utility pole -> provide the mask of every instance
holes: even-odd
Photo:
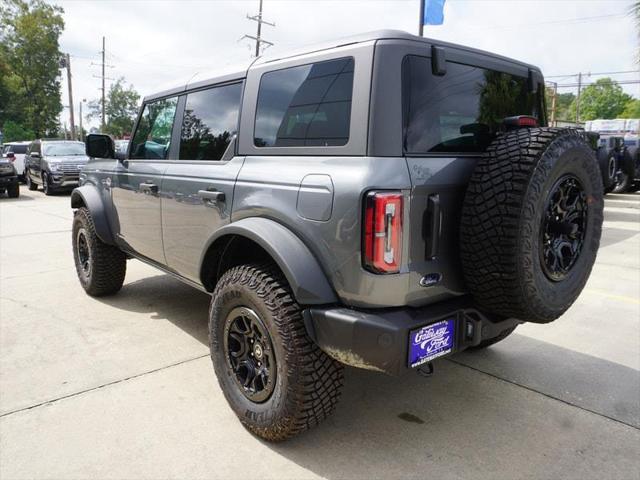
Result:
[[[578,88],[576,102],[576,124],[579,124],[580,114],[580,102],[581,90],[582,78],[582,74],[583,73],[579,72],[578,77]]]
[[[70,116],[70,130],[72,139],[77,139],[76,134],[74,116],[74,106],[72,90],[72,80],[71,71],[70,56],[67,52],[60,61],[60,65],[62,68],[66,68],[67,73],[68,85],[69,108]]]
[[[86,99],[82,99],[79,103],[79,116],[80,114],[79,123],[79,136],[81,141],[84,141],[83,118],[83,103],[86,102]]]
[[[105,117],[105,38],[103,35],[102,40],[102,52],[101,50],[102,58],[102,86],[101,91],[102,89],[101,108],[101,131],[105,131],[106,126]]]
[[[101,62],[101,75],[99,76],[94,75],[95,78],[101,78],[101,129],[104,133],[106,126],[106,87],[105,83],[106,79],[113,80],[112,78],[106,78],[105,71],[106,67],[113,68],[113,65],[106,65],[106,57],[105,38],[103,35],[102,39]],[[98,64],[92,63],[90,64],[96,66]]]
[[[556,119],[557,97],[557,89],[558,85],[557,82],[552,82],[553,84],[553,89],[551,111],[551,118],[550,122],[552,127],[557,125],[556,124]]]
[[[263,39],[262,36],[262,23],[270,26],[275,27],[275,23],[270,22],[263,20],[262,16],[263,8],[263,0],[259,0],[259,12],[257,15],[251,16],[247,14],[247,18],[257,22],[257,32],[256,36],[244,35],[241,40],[247,38],[255,41],[255,57],[259,57],[262,43],[269,46],[273,46],[273,43]]]
[[[424,24],[424,16],[425,10],[424,12],[425,6],[425,0],[419,0],[420,2],[420,6],[419,27],[419,36],[423,38]]]

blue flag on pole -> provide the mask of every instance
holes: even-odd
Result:
[[[443,11],[445,0],[424,0],[424,12],[423,25],[442,25],[444,20],[444,16]]]

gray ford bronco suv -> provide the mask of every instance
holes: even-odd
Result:
[[[72,248],[79,281],[90,296],[115,294],[123,285],[127,259],[136,258],[210,294],[209,333],[212,362],[222,391],[242,423],[254,434],[271,441],[285,439],[319,423],[333,411],[340,395],[344,364],[396,375],[413,370],[431,371],[433,359],[500,342],[522,322],[548,323],[561,316],[577,298],[589,277],[599,245],[603,213],[603,186],[595,154],[581,131],[546,127],[542,73],[536,67],[485,52],[394,31],[380,31],[277,57],[257,59],[243,68],[145,97],[126,155],[116,155],[111,137],[89,134],[85,148],[90,159],[70,200],[74,210]]]

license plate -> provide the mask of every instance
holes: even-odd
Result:
[[[453,347],[455,328],[455,319],[448,319],[410,331],[409,342],[409,367],[415,367],[452,352]]]

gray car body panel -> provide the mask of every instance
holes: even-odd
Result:
[[[327,279],[320,265],[303,241],[295,235],[285,226],[271,219],[259,217],[250,217],[232,223],[218,230],[210,240],[209,245],[226,236],[239,236],[247,238],[253,241],[261,247],[271,256],[282,271],[291,287],[295,298],[301,303],[307,305],[330,304],[337,302],[337,298]]]
[[[300,304],[338,303],[356,308],[421,307],[465,294],[457,250],[458,220],[466,185],[479,156],[443,154],[412,157],[403,155],[401,64],[406,55],[430,56],[431,46],[444,47],[446,59],[525,76],[543,78],[536,67],[482,51],[418,37],[397,31],[380,31],[336,41],[300,52],[261,58],[245,66],[205,80],[194,78],[181,86],[146,97],[145,102],[176,96],[179,100],[176,118],[180,121],[186,92],[241,80],[244,85],[237,140],[228,159],[212,162],[178,160],[179,124],[174,125],[171,150],[167,160],[125,160],[106,167],[94,158],[84,170],[102,200],[115,243],[130,253],[156,263],[192,284],[203,285],[201,273],[208,248],[223,235],[240,235],[255,241],[273,257],[285,274]],[[354,76],[349,139],[344,146],[296,147],[254,147],[256,105],[261,76],[274,70],[345,57],[354,58]],[[363,268],[361,259],[363,200],[367,190],[399,190],[404,197],[403,226],[403,253],[399,274],[376,275]],[[217,206],[205,205],[196,193],[207,186],[225,192],[225,201]],[[148,180],[158,184],[158,195],[141,195],[136,185]],[[424,225],[438,219],[437,245],[424,231]],[[439,280],[427,288],[420,282],[430,274]],[[104,190],[108,178],[111,187]]]

